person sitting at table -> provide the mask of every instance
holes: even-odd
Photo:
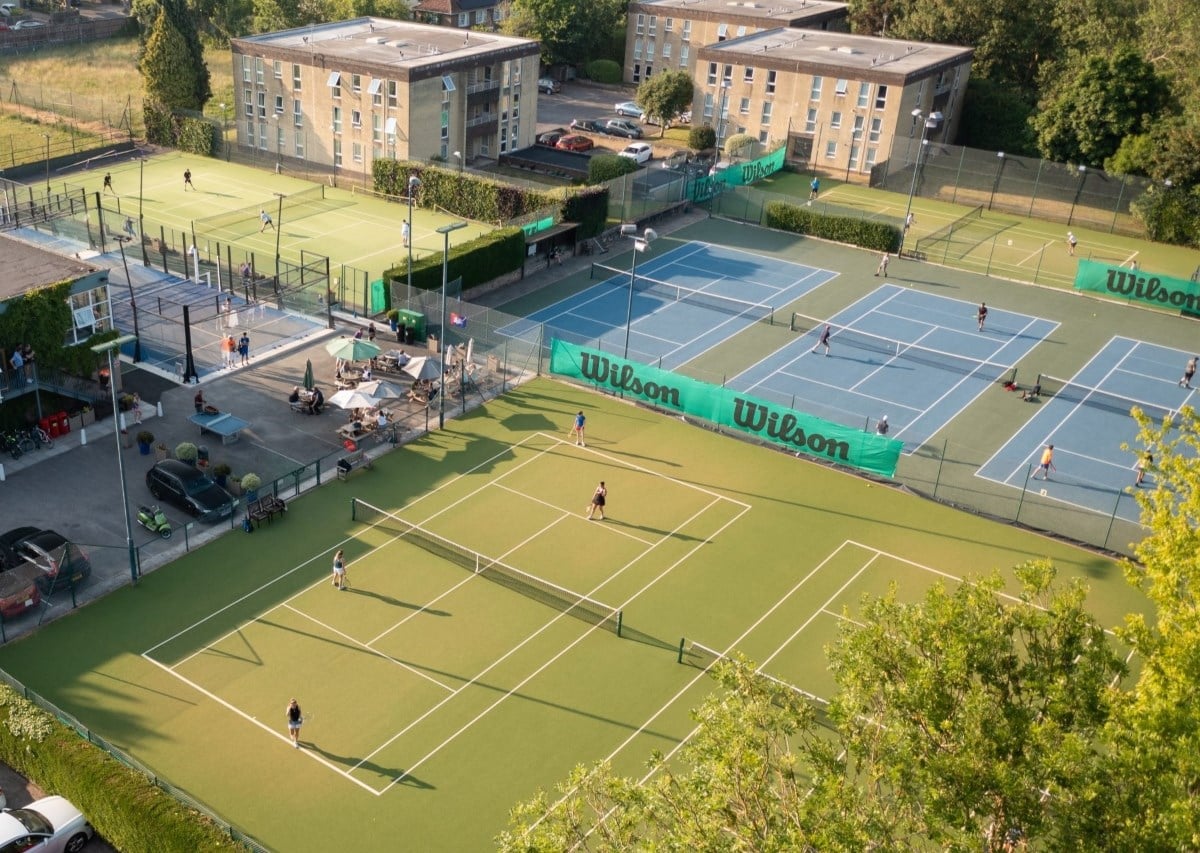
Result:
[[[199,414],[204,412],[206,402],[204,398],[202,390],[199,388],[194,396],[194,404],[195,412]]]
[[[324,404],[325,400],[323,392],[318,387],[313,389],[312,394],[312,399],[309,407],[312,414],[319,414]]]
[[[376,429],[385,429],[388,425],[387,413],[382,409],[380,409],[377,414],[376,419]]]
[[[288,398],[288,402],[292,404],[300,403],[301,399],[300,387],[295,385]]]
[[[366,365],[362,370],[361,375],[361,381],[366,382],[371,381],[373,377],[372,371],[370,365]]]

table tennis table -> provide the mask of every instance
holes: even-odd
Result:
[[[221,437],[222,444],[227,445],[238,441],[240,431],[246,428],[250,425],[248,421],[227,413],[199,413],[189,416],[189,420],[199,426],[201,435],[208,432]]]

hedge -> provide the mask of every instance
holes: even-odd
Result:
[[[415,203],[424,208],[441,207],[458,216],[482,222],[501,223],[559,204],[563,197],[561,192],[539,192],[466,173],[407,161],[376,159],[373,163],[373,184],[377,192],[406,198],[409,178],[415,176],[421,181]]]
[[[588,239],[597,235],[605,229],[607,222],[609,199],[609,190],[606,186],[584,187],[565,199],[562,210],[563,220],[579,223],[576,234],[578,240]]]
[[[511,227],[497,230],[473,240],[451,247],[448,263],[448,279],[453,280],[461,276],[463,292],[499,276],[521,268],[525,257],[525,238],[522,229]],[[442,253],[432,253],[414,261],[412,269],[413,287],[425,290],[440,290],[442,283]],[[407,266],[401,266],[385,271],[385,278],[390,281],[407,280]]]
[[[820,215],[805,207],[775,201],[768,204],[766,208],[765,224],[769,227],[794,233],[804,234],[878,251],[897,252],[901,244],[902,229],[890,224],[853,217]]]
[[[141,773],[126,766],[24,698],[7,685],[0,685],[0,759],[47,791],[64,796],[80,809],[100,834],[119,850],[185,850],[192,851],[245,850],[244,846],[230,838],[225,830],[202,814],[181,804]]]
[[[598,59],[590,62],[585,66],[585,74],[587,78],[599,83],[614,84],[622,83],[622,69],[618,63],[609,59]]]
[[[173,112],[163,105],[153,101],[146,100],[143,111],[147,140],[152,143],[176,148],[182,151],[207,156],[214,155],[217,137],[209,120]]]
[[[600,153],[591,157],[588,166],[588,182],[594,184],[605,182],[639,170],[641,166],[631,158],[622,157],[612,153]]]

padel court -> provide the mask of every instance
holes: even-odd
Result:
[[[1058,327],[1056,322],[990,306],[984,330],[977,329],[976,304],[885,283],[828,320],[831,332],[828,357],[819,342],[827,321],[795,313],[791,321],[798,338],[728,381],[729,386],[838,423],[870,429],[886,414],[890,425],[889,436],[904,441],[909,454],[929,439],[988,388],[1015,378],[1015,365]]]
[[[546,341],[553,337],[623,355],[626,351],[626,322],[629,318],[628,359],[674,370],[757,322],[787,323],[786,306],[839,275],[831,271],[701,242],[692,242],[665,252],[638,259],[631,303],[630,272],[593,263],[592,276],[603,280],[589,288],[498,330],[501,334],[535,343],[544,324]]]
[[[1178,385],[1185,364],[1193,353],[1122,337],[1114,337],[1072,378],[1039,377],[1042,395],[1032,418],[981,467],[976,476],[1021,489],[1034,489],[1039,495],[1080,508],[1137,522],[1141,509],[1126,490],[1135,483],[1135,466],[1139,453],[1137,422],[1128,414],[1135,404],[1156,420],[1187,405],[1196,406],[1195,392]],[[1042,450],[1047,444],[1054,444],[1054,469],[1048,481],[1030,479],[1040,461]],[[1154,486],[1153,473],[1147,475],[1144,487]],[[1131,451],[1121,450],[1122,443],[1130,445]]]
[[[297,695],[305,715],[301,756],[318,762],[347,783],[379,796],[396,786],[423,786],[425,773],[444,779],[449,766],[478,768],[481,742],[503,738],[510,705],[540,705],[553,695],[562,708],[588,707],[590,714],[621,716],[627,698],[619,684],[609,684],[600,698],[592,695],[598,684],[577,674],[598,671],[590,659],[650,655],[668,662],[671,648],[623,626],[625,616],[647,590],[687,564],[690,557],[748,511],[748,505],[546,434],[536,434],[487,461],[494,472],[486,481],[456,479],[395,512],[355,500],[350,538],[312,559],[327,567],[337,547],[345,548],[350,588],[339,592],[325,576],[290,597],[256,609],[255,599],[271,602],[275,580],[146,650],[143,656],[280,744],[263,743],[263,750],[290,746],[277,706],[281,697]],[[587,521],[583,514],[598,476],[606,476],[621,519]],[[500,525],[471,524],[481,518],[504,519]],[[311,563],[288,571],[313,571]]]

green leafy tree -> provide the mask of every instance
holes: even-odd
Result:
[[[285,29],[295,24],[289,22],[285,8],[276,0],[253,0],[253,29],[257,32],[270,32]]]
[[[1193,114],[1200,110],[1200,62],[1196,62],[1196,47],[1200,42],[1200,5],[1172,0],[1143,0],[1137,18],[1140,32],[1139,41],[1145,56],[1153,59],[1156,69],[1169,80],[1176,98]]]
[[[130,11],[139,20],[141,45],[139,68],[145,76],[143,61],[149,42],[159,23],[159,17],[163,15],[182,40],[183,50],[178,52],[174,61],[189,68],[177,70],[191,79],[192,92],[179,103],[161,102],[172,109],[184,109],[200,111],[211,97],[210,75],[204,57],[203,49],[196,26],[196,15],[189,9],[186,0],[134,0]],[[152,90],[153,82],[146,77],[147,90]],[[175,88],[171,84],[165,88]]]
[[[1017,88],[972,74],[968,81],[962,117],[957,142],[964,146],[1005,152],[1014,155],[1038,156],[1037,141],[1029,122],[1035,108],[1031,99]]]
[[[1107,54],[1095,54],[1080,58],[1072,67],[1063,69],[1060,78],[1042,98],[1039,111],[1032,120],[1042,155],[1050,160],[1099,166],[1116,152],[1124,136],[1144,132],[1151,123],[1151,118],[1164,110],[1170,103],[1169,90],[1165,82],[1132,46],[1125,45]]]
[[[647,116],[657,120],[660,126],[660,138],[665,135],[665,131],[669,123],[681,113],[691,108],[695,91],[694,84],[690,75],[685,71],[668,71],[646,78],[638,87],[636,100]]]
[[[542,44],[542,61],[547,64],[585,64],[588,60],[601,57],[615,27],[620,26],[624,19],[624,8],[620,0],[591,0],[581,3],[576,0],[513,0],[509,16],[502,24],[502,30],[508,34],[519,35],[540,40]]]
[[[139,69],[144,77],[147,95],[153,101],[170,110],[200,108],[194,99],[201,86],[197,79],[199,71],[192,62],[186,41],[183,36],[174,26],[168,15],[160,13],[152,26],[139,62]],[[207,82],[207,68],[202,66],[204,77]]]

